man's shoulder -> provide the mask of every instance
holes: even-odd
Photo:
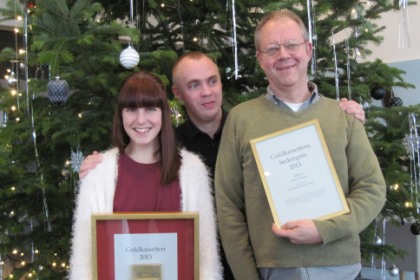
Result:
[[[337,105],[337,106],[339,105],[339,101],[337,99],[333,98],[320,94],[319,95],[319,101],[317,102],[315,103],[319,103],[318,102],[321,101],[320,104],[327,105]]]
[[[263,103],[267,101],[267,100],[264,96],[260,96],[243,102],[238,104],[231,109],[229,113],[228,118],[232,118],[235,117],[240,116],[240,118],[247,117],[252,117],[258,115],[260,111],[264,111],[266,109],[266,105]]]
[[[175,126],[175,131],[184,131],[192,127],[193,125],[191,121],[187,119],[186,121],[185,121],[181,124],[176,127]]]
[[[266,100],[264,96],[262,95],[257,97],[256,97],[240,103],[234,106],[229,113],[230,114],[232,113],[230,112],[245,110],[249,108],[253,108],[257,105],[260,104]]]

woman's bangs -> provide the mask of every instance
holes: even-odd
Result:
[[[145,87],[141,88],[137,86],[135,87],[130,87],[126,92],[121,100],[120,106],[123,108],[133,108],[144,107],[148,108],[153,107],[157,107],[161,108],[163,105],[162,95],[159,88],[155,87]]]

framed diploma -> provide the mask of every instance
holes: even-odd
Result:
[[[198,213],[172,212],[158,212],[156,213],[126,213],[96,214],[92,215],[92,235],[93,279],[106,280],[199,280]]]
[[[347,213],[349,209],[322,133],[318,120],[316,119],[281,131],[251,140],[251,146],[264,187],[275,223],[279,227],[288,221],[304,219],[325,219]]]

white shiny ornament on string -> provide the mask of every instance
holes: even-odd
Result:
[[[397,266],[396,265],[392,265],[389,269],[389,274],[394,277],[399,275],[399,270]]]
[[[123,67],[127,69],[131,69],[135,67],[138,63],[140,59],[140,57],[137,51],[130,45],[120,53],[120,62]]]
[[[7,80],[9,86],[11,87],[15,87],[17,84],[17,78],[16,80],[14,72],[11,72],[10,78],[9,76]]]
[[[381,238],[377,236],[375,239],[374,244],[374,245],[379,246],[383,245],[383,240]]]

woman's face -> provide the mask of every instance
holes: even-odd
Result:
[[[124,108],[122,111],[123,126],[126,132],[130,138],[130,144],[138,145],[143,146],[148,146],[152,145],[154,146],[158,144],[158,136],[161,130],[162,126],[162,110],[158,107],[140,107],[136,108]]]

